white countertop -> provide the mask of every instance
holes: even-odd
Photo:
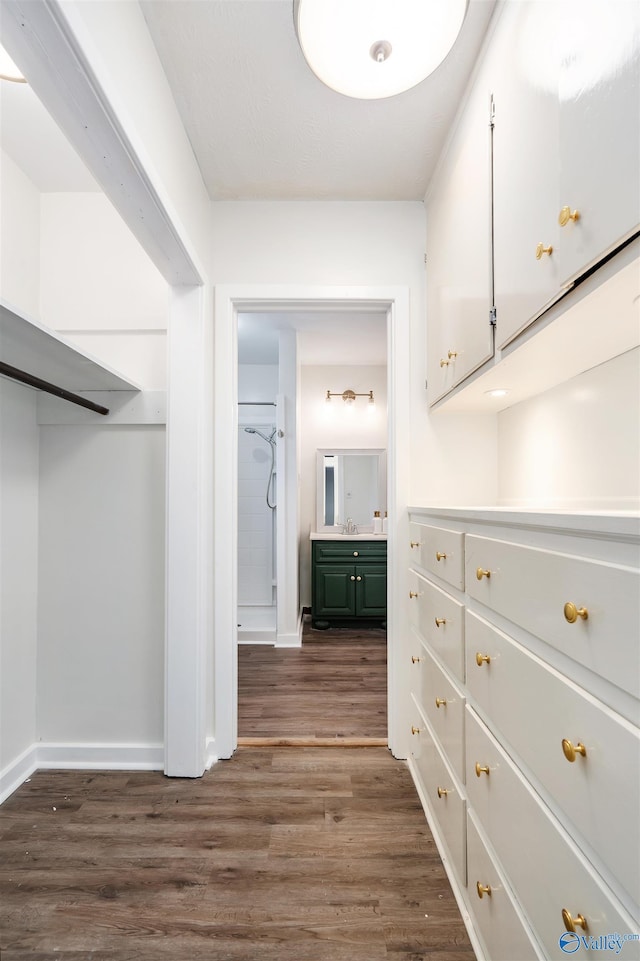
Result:
[[[367,532],[355,534],[344,534],[337,532],[325,532],[310,532],[310,540],[383,540],[387,541],[387,534],[375,534],[372,532]]]

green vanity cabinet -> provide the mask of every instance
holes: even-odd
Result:
[[[365,618],[386,621],[387,568],[386,564],[387,548],[386,540],[312,540],[312,621],[314,628],[325,629],[340,622],[346,624]]]

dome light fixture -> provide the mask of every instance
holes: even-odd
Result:
[[[320,80],[334,90],[347,96],[360,99],[380,99],[390,97],[414,87],[436,69],[450,51],[459,33],[467,10],[468,0],[294,0],[294,20],[299,43],[309,66]]]

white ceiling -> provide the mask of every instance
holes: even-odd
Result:
[[[240,313],[238,319],[238,357],[242,364],[278,364],[278,331],[294,329],[298,331],[298,360],[303,365],[326,366],[384,366],[387,362],[386,317],[385,312],[359,311],[317,311],[304,312]]]

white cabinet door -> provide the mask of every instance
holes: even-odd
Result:
[[[493,356],[493,333],[490,317],[492,302],[491,261],[491,161],[490,92],[487,83],[480,80],[467,104],[446,154],[444,163],[432,186],[427,203],[427,358],[429,403],[433,404],[484,362]]]
[[[558,40],[560,48],[559,98],[560,182],[558,215],[564,206],[572,216],[577,210],[579,219],[571,219],[559,230],[558,254],[563,283],[572,280],[638,229],[640,218],[640,4],[631,0],[611,0],[607,3],[590,0],[564,0],[559,9]]]
[[[491,57],[493,89],[495,100],[494,155],[494,243],[495,303],[497,311],[496,344],[502,347],[548,304],[552,303],[561,284],[557,257],[558,207],[558,67],[554,53],[556,5],[552,3],[506,3],[496,31]],[[537,257],[538,243],[546,251]]]

